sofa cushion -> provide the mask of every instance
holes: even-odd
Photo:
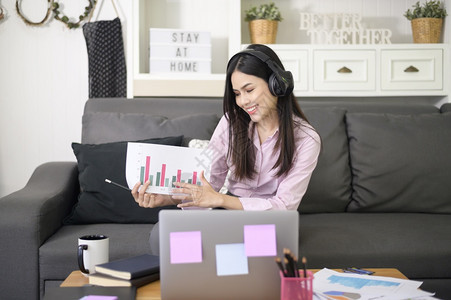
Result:
[[[450,258],[451,239],[447,237],[451,231],[451,215],[441,214],[407,213],[347,213],[310,214],[300,215],[299,222],[299,257],[307,256],[309,268],[342,268],[352,266],[367,268],[396,268],[409,278],[413,279],[430,278],[451,278],[451,262]]]
[[[150,138],[184,135],[184,147],[193,138],[209,140],[219,120],[218,116],[214,114],[196,114],[170,119],[163,116],[151,116],[147,114],[133,113],[99,112],[92,112],[83,114],[82,121],[82,144],[95,144],[125,141],[140,140]]]
[[[440,108],[440,110],[442,113],[451,112],[451,103],[447,103],[443,104]]]
[[[307,108],[303,110],[309,121],[321,136],[322,148],[318,159],[318,163],[313,173],[306,193],[303,198],[298,210],[302,213],[333,212],[344,212],[351,198],[351,173],[349,165],[347,135],[344,120],[345,110],[336,108]]]
[[[148,209],[139,207],[131,195],[130,191],[122,189],[111,184],[107,184],[104,180],[107,178],[122,185],[127,186],[125,175],[126,154],[127,148],[127,142],[118,142],[95,145],[73,143],[72,147],[77,158],[79,173],[79,179],[81,190],[78,202],[74,207],[72,212],[65,220],[65,224],[106,223],[154,223],[158,221],[158,213],[161,208]],[[181,135],[176,137],[170,137],[145,140],[139,142],[180,146],[183,138]]]
[[[346,117],[350,148],[350,158],[353,175],[353,190],[352,199],[348,211],[399,212],[451,213],[451,190],[449,186],[449,181],[451,177],[451,113],[438,114],[404,115],[357,113],[348,113]]]

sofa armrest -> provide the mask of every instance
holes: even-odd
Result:
[[[37,167],[24,188],[0,199],[0,290],[8,295],[20,295],[27,299],[37,299],[39,295],[39,247],[57,230],[62,226],[62,222],[69,213],[77,200],[79,189],[77,164],[73,162],[50,162]],[[27,271],[23,272],[25,265]],[[26,286],[22,282],[27,282]]]

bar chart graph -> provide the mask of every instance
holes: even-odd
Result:
[[[200,186],[200,181],[197,181],[197,171],[193,171],[191,177],[186,179],[182,179],[182,170],[177,168],[177,175],[174,175],[170,178],[166,176],[166,164],[162,164],[159,172],[154,175],[150,174],[150,164],[149,162],[151,157],[146,155],[146,165],[140,167],[140,182],[145,182],[150,181],[151,185],[158,186],[163,186],[167,187],[171,185],[168,184],[170,179],[172,184],[172,182],[186,182],[194,184],[199,184]],[[186,174],[188,173],[183,173]]]
[[[201,185],[201,181],[199,180],[200,172],[204,171],[205,178],[209,179],[209,169],[211,161],[211,157],[207,150],[181,147],[140,143],[128,143],[127,150],[126,175],[127,183],[131,189],[138,181],[142,183],[150,181],[150,186],[147,192],[165,194],[172,194],[173,183],[178,182],[184,182],[192,184]]]

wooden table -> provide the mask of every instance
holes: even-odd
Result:
[[[136,300],[161,300],[160,281],[156,281],[141,287],[137,289]],[[73,271],[65,280],[60,286],[63,287],[73,287],[82,286],[89,283],[88,277],[84,276],[80,271]],[[407,279],[407,277],[398,270],[393,268],[368,268],[366,269],[376,272],[372,275],[381,276],[392,277],[402,279]],[[312,272],[316,272],[321,269],[311,269]],[[334,269],[336,271],[340,271],[342,270]]]

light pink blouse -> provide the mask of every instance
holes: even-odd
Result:
[[[209,150],[214,152],[210,175],[210,183],[217,192],[224,184],[228,171],[232,170],[228,180],[228,191],[238,196],[245,210],[293,210],[297,209],[308,186],[312,173],[316,166],[319,153],[321,148],[319,135],[308,123],[296,117],[296,121],[304,125],[295,127],[296,151],[292,169],[286,174],[277,178],[277,169],[272,169],[279,155],[273,152],[277,139],[278,130],[261,144],[254,125],[254,142],[256,156],[255,163],[256,174],[255,178],[238,181],[234,176],[234,168],[227,156],[229,139],[228,126],[228,120],[223,116],[215,130],[209,144]]]

